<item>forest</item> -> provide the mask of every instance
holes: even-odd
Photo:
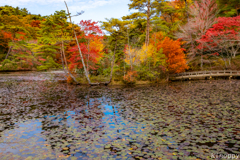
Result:
[[[75,14],[71,9],[71,3],[61,0],[64,8],[49,15],[31,14],[27,8],[23,8],[8,6],[0,6],[0,160],[34,160],[56,159],[61,160],[105,159],[112,160],[186,160],[239,159],[240,145],[240,0],[129,0],[128,9],[133,12],[120,18],[110,18],[100,22],[89,20],[80,20],[74,23],[75,17],[81,18],[85,11],[79,11]],[[205,78],[198,75],[184,76],[191,73],[204,73]],[[203,78],[194,81],[194,76]],[[175,81],[172,76],[178,76]],[[71,0],[72,4],[78,1]],[[93,0],[89,2],[100,2]],[[54,0],[52,4],[58,1]]]
[[[71,17],[76,16],[81,16],[84,12],[74,15],[69,12],[67,8],[47,16],[36,15],[29,13],[26,8],[7,6],[0,6],[0,71],[6,71],[22,70],[43,71],[62,69],[65,71],[68,83],[74,83],[79,84],[84,83],[93,84],[101,82],[107,84],[112,82],[128,84],[133,84],[137,82],[160,82],[163,80],[167,80],[169,75],[189,71],[214,70],[240,70],[240,0],[173,0],[169,1],[163,0],[129,0],[129,10],[139,10],[129,15],[124,16],[120,19],[112,18],[102,22],[95,22],[91,20],[83,20],[75,24],[72,23]]]

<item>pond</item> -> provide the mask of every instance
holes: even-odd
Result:
[[[57,81],[61,81],[66,80],[65,74],[64,71],[60,70],[55,70],[57,71],[40,72],[34,71],[28,71],[22,72],[24,71],[14,72],[0,72],[0,82],[3,82],[11,80],[16,81],[40,81],[44,80]]]
[[[67,159],[71,160],[80,159],[161,159],[222,159],[216,156],[229,154],[238,156],[240,153],[240,80],[208,80],[206,81],[194,81],[176,82],[162,85],[148,86],[123,87],[119,86],[111,87],[93,87],[89,88],[82,86],[76,86],[56,83],[51,81],[46,81],[12,82],[8,81],[0,83],[0,159],[20,159]]]

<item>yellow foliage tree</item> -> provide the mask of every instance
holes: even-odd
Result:
[[[153,57],[155,50],[156,49],[154,49],[152,44],[150,44],[147,46],[144,44],[139,52],[139,59],[141,63],[143,63],[147,61],[151,58]]]
[[[125,48],[124,52],[125,54],[125,62],[131,66],[131,70],[133,69],[133,65],[138,65],[139,63],[139,49],[135,48],[133,48],[130,46],[126,45]]]

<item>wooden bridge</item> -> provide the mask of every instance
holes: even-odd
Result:
[[[170,75],[169,78],[170,80],[174,80],[191,79],[203,79],[215,77],[230,77],[228,78],[235,77],[240,77],[240,71],[228,70],[215,70],[211,71],[201,71],[191,72],[187,72],[175,74]]]

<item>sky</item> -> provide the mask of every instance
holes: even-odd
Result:
[[[120,18],[133,12],[135,11],[133,10],[129,11],[128,6],[130,2],[130,0],[66,0],[67,3],[69,8],[70,12],[74,15],[83,10],[84,12],[83,14],[77,17],[73,17],[72,22],[73,20],[75,24],[81,22],[79,21],[83,20],[102,21],[106,21],[105,18]],[[42,16],[54,14],[55,11],[66,10],[66,6],[65,5],[64,0],[0,0],[0,6],[4,6],[7,5],[15,7],[26,8],[32,14],[41,14]]]

